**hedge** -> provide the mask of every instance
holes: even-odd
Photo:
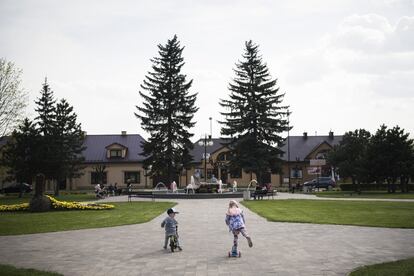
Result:
[[[369,184],[363,183],[365,184],[360,184],[360,189],[365,191],[376,190],[388,190],[388,184]],[[342,191],[354,191],[358,188],[357,184],[347,183],[343,183],[345,184],[340,184],[339,186]],[[409,189],[410,191],[414,191],[414,184],[409,184]],[[395,186],[396,190],[400,190],[400,184],[395,184]]]

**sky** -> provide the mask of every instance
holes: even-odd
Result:
[[[176,34],[184,49],[183,54],[185,64],[182,71],[193,84],[190,93],[198,93],[196,104],[199,108],[194,118],[196,125],[192,130],[194,141],[212,132],[213,137],[220,137],[221,108],[218,101],[229,97],[228,85],[234,77],[235,64],[242,59],[245,41],[251,40],[258,45],[261,56],[284,96],[283,105],[289,105],[291,129],[290,135],[301,135],[304,131],[311,135],[326,135],[332,130],[337,136],[356,129],[363,128],[373,133],[383,124],[392,127],[398,125],[414,136],[414,0],[356,0],[342,1],[336,0],[280,1],[260,0],[254,1],[240,0],[186,1],[182,0],[112,1],[0,0],[0,57],[12,62],[23,71],[22,86],[28,95],[28,106],[25,112],[30,119],[35,117],[34,102],[39,96],[46,76],[57,100],[64,98],[73,106],[84,131],[90,134],[120,134],[122,130],[147,137],[134,113],[143,100],[139,97],[140,86],[152,64],[150,59],[158,55],[157,44],[164,44]]]

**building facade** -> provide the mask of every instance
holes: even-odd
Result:
[[[326,160],[327,153],[331,151],[335,145],[338,145],[342,139],[342,136],[335,136],[333,132],[329,132],[329,134],[324,136],[309,136],[306,132],[301,136],[290,136],[286,138],[286,142],[280,149],[285,152],[280,158],[284,160],[282,178],[282,185],[287,186],[290,184],[300,185],[307,181],[314,179],[319,176],[327,176],[336,177],[330,164]],[[323,165],[312,165],[310,160],[322,160],[321,164],[326,163]]]
[[[152,178],[147,176],[147,172],[143,166],[144,159],[142,147],[143,138],[138,134],[128,134],[124,131],[118,135],[86,135],[84,144],[86,148],[83,154],[85,159],[81,177],[67,180],[59,184],[61,190],[91,190],[97,184],[111,185],[117,184],[118,188],[126,188],[128,181],[136,188],[151,189],[158,184]],[[274,187],[285,186],[292,184],[302,184],[319,176],[328,176],[332,175],[331,165],[327,164],[317,167],[311,165],[311,160],[320,159],[325,159],[328,152],[342,140],[342,136],[334,136],[333,131],[326,136],[308,136],[306,132],[301,136],[289,136],[281,149],[284,153],[280,157],[283,161],[282,174],[268,174],[265,181]],[[229,149],[223,139],[213,138],[207,140],[201,139],[194,143],[194,148],[190,151],[194,161],[187,168],[183,168],[177,179],[177,186],[182,189],[189,184],[192,176],[203,182],[209,182],[214,178],[230,185],[236,180],[238,187],[246,187],[253,184],[256,177],[254,173],[248,173],[241,168],[237,170],[230,170],[228,165],[229,161]],[[53,190],[54,183],[46,182],[46,189]],[[164,183],[167,187],[170,183]],[[6,176],[2,175],[3,181]]]

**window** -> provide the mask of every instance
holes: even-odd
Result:
[[[110,158],[115,158],[122,157],[122,150],[118,149],[113,149],[115,150],[110,150]]]
[[[207,169],[207,179],[211,179],[214,173],[214,170],[212,169]]]
[[[293,178],[302,178],[302,168],[291,168],[290,171],[290,177]]]
[[[217,156],[217,160],[220,161],[226,161],[230,158],[228,158],[228,153],[223,152],[221,153]]]
[[[125,171],[124,174],[124,183],[126,184],[128,181],[129,178],[130,182],[131,183],[140,183],[140,172],[138,171]]]
[[[242,178],[242,169],[240,168],[236,168],[238,169],[234,169],[230,170],[230,177],[233,178]]]
[[[91,172],[91,184],[107,184],[107,172],[99,173],[95,172]]]

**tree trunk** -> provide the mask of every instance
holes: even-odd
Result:
[[[387,187],[388,193],[392,193],[392,192],[391,186],[390,179],[387,178]]]
[[[54,194],[55,196],[59,196],[59,190],[60,186],[59,188],[60,185],[59,180],[55,180]]]
[[[405,193],[406,191],[405,182],[405,178],[402,176],[400,176],[400,185],[401,193]]]
[[[36,177],[35,190],[35,194],[33,198],[31,200],[29,206],[29,210],[32,212],[43,212],[51,210],[51,202],[48,197],[44,196],[44,190],[45,180],[43,175],[37,175]]]
[[[22,198],[23,194],[23,184],[21,181],[19,184],[19,193],[18,198]]]

